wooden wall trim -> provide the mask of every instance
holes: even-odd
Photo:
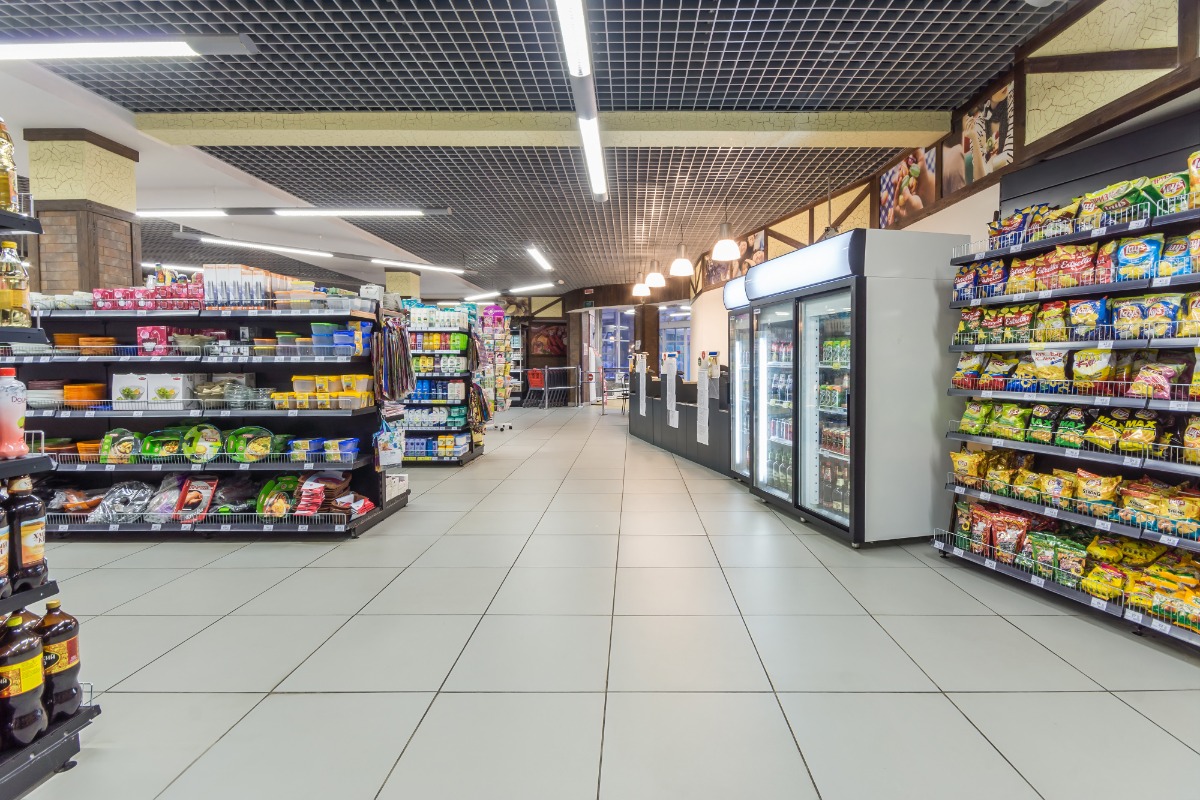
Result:
[[[832,221],[832,227],[839,228],[844,221],[854,212],[869,195],[871,191],[871,186],[866,186],[858,195],[852,199],[845,209]]]
[[[1184,64],[1200,56],[1200,0],[1177,0],[1178,15],[1177,19],[1178,39],[1178,64]]]
[[[1178,65],[1180,48],[1176,47],[1157,48],[1072,54],[1030,58],[1024,61],[1026,74],[1045,73],[1129,70],[1171,69]]]
[[[130,212],[100,203],[88,200],[36,200],[35,210],[60,211],[84,211],[103,215],[129,222],[139,222],[140,218]]]
[[[767,236],[790,246],[794,248],[799,249],[807,245],[784,234],[781,232],[771,228],[767,228],[766,231]]]
[[[30,142],[67,141],[79,141],[86,142],[135,162],[139,162],[139,152],[133,149],[86,129],[80,128],[26,128],[23,133],[24,140]]]
[[[1106,0],[1083,0],[1069,8],[1057,19],[1023,45],[1016,49],[1014,59],[1019,62],[1025,60],[1033,53],[1044,46],[1088,14],[1103,4]]]

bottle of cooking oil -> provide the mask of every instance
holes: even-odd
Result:
[[[9,211],[16,213],[20,213],[17,172],[15,161],[15,147],[11,137],[2,119],[0,119],[0,210]]]
[[[19,253],[17,243],[3,240],[0,244],[0,327],[32,327],[32,318],[28,274]],[[1,190],[0,192],[0,203],[4,202]]]

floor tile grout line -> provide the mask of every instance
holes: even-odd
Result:
[[[1031,789],[1039,798],[1046,798],[1032,782],[1008,757],[995,742],[993,742],[968,714],[954,701],[950,694],[943,691],[941,694],[955,709],[979,734],[993,749]]]
[[[1200,750],[1188,743],[1165,728],[1164,726],[1130,703],[1118,694],[1117,690],[1105,690],[1113,697],[1141,716],[1168,736],[1174,739],[1191,751],[1200,755]],[[1161,691],[1196,691],[1194,690],[1158,690]],[[1119,690],[1122,691],[1145,691],[1143,690]]]

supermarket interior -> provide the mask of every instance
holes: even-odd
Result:
[[[824,0],[700,0],[643,5],[603,0],[333,0],[5,0],[0,14],[0,800],[198,800],[210,797],[371,800],[1080,799],[1197,795],[1200,766],[1200,0]],[[1098,749],[1130,753],[1131,764],[1093,775]]]

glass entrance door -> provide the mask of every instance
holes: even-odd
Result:
[[[751,332],[750,311],[732,313],[729,318],[730,332],[731,415],[731,467],[734,473],[750,478],[751,396]]]
[[[754,482],[759,489],[786,500],[793,501],[794,441],[793,393],[796,387],[794,361],[796,325],[793,300],[755,309],[756,337],[754,355],[755,415],[755,459]]]
[[[848,527],[852,505],[850,388],[851,366],[851,295],[848,289],[802,301],[803,385],[800,414],[801,438],[801,480],[800,505],[806,509]]]

